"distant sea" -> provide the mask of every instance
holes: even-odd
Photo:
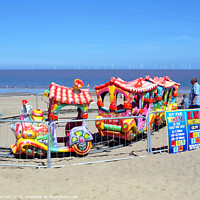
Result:
[[[179,91],[182,92],[189,93],[191,86],[191,78],[196,77],[200,80],[200,70],[139,70],[84,70],[80,70],[0,70],[0,94],[7,93],[16,93],[20,92],[31,93],[43,93],[44,90],[49,88],[49,86],[52,82],[69,87],[73,87],[74,79],[80,78],[84,83],[84,88],[88,88],[92,91],[94,91],[94,86],[102,84],[109,81],[111,77],[119,77],[126,81],[131,81],[137,79],[139,76],[144,78],[147,74],[152,77],[155,76],[160,77],[165,76],[169,76],[171,80],[180,83]]]

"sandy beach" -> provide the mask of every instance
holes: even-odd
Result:
[[[200,183],[199,161],[198,157],[200,153],[199,149],[173,155],[166,152],[151,155],[147,156],[147,141],[144,135],[131,144],[104,152],[92,153],[85,157],[69,156],[52,157],[52,166],[61,166],[63,167],[47,169],[45,168],[36,169],[35,167],[15,167],[1,166],[0,175],[1,179],[0,186],[0,199],[94,199],[146,199],[150,200],[161,199],[199,199],[200,191],[196,188]],[[1,118],[7,118],[13,116],[19,116],[21,113],[22,99],[26,98],[31,105],[36,108],[36,96],[9,96],[0,97],[1,106],[0,111],[3,115]],[[10,123],[0,125],[0,146],[8,148],[15,141],[14,134],[10,129]],[[152,148],[164,148],[167,144],[167,135],[166,126],[158,131],[153,132],[152,137]],[[34,159],[24,160],[13,158],[8,158],[0,157],[0,163],[17,164],[46,165],[47,159]],[[38,104],[40,109],[47,112],[47,107],[48,99],[40,96]],[[85,165],[73,165],[85,162],[100,161],[120,158],[123,160]],[[96,104],[91,104],[92,112],[89,112],[89,118],[93,119],[97,116]],[[95,137],[98,137],[97,130],[94,125],[94,122],[89,122],[88,127]],[[65,118],[65,116],[71,117],[75,116],[75,113],[62,113],[61,118]],[[1,153],[8,153],[8,150],[4,149]],[[58,130],[63,131],[62,123]],[[93,95],[95,102],[96,97]]]

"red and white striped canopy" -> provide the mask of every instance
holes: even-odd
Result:
[[[54,83],[51,83],[50,88],[49,94],[49,98],[55,100],[53,101],[57,101],[61,103],[68,104],[78,105],[89,104],[92,102],[93,102],[93,100],[88,89],[79,89],[80,91],[80,93],[75,93],[73,92],[73,88],[70,88],[63,86],[58,85]]]
[[[156,84],[165,88],[169,88],[175,85],[176,83],[176,85],[180,85],[180,84],[175,82],[171,80],[168,76],[162,77],[158,78],[160,77],[154,77],[152,78],[148,76],[147,77],[146,75],[145,80],[147,80],[151,82]]]
[[[157,84],[151,83],[147,81],[146,82],[143,78],[139,78],[133,81],[129,82],[127,82],[123,80],[120,78],[112,78],[109,80],[111,81],[99,86],[95,86],[96,91],[97,90],[101,89],[110,85],[114,85],[126,91],[136,93],[142,93],[150,91],[156,88],[157,86]]]

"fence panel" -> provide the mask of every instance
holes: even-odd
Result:
[[[24,153],[19,152],[14,155],[12,151],[11,150],[11,145],[15,145],[13,147],[14,150],[17,143],[17,142],[15,134],[11,129],[11,125],[15,131],[18,132],[18,136],[22,133],[20,129],[22,127],[22,123],[25,123],[30,125],[37,126],[36,123],[41,123],[41,121],[39,122],[26,120],[28,121],[18,120],[5,120],[1,119],[0,122],[0,166],[24,167],[35,167],[40,168],[47,167],[47,158],[40,156],[37,153],[32,156],[31,153],[28,155]],[[26,141],[26,138],[29,137],[31,138],[30,133],[27,132],[25,137],[24,135],[24,141]],[[37,147],[34,147],[34,144],[33,147],[28,150],[32,151],[36,151]],[[48,124],[44,122],[44,123],[48,131]],[[47,134],[48,136],[48,132],[47,130]]]
[[[106,128],[110,130],[108,134],[104,132],[104,136],[100,135],[95,125],[95,122],[97,119],[88,119],[86,120],[73,120],[55,121],[49,125],[47,121],[45,124],[48,130],[45,134],[48,136],[42,143],[49,147],[45,151],[46,156],[38,156],[39,151],[38,147],[33,144],[33,147],[28,149],[29,154],[20,154],[16,156],[12,153],[10,148],[12,144],[16,144],[16,138],[14,133],[10,128],[12,124],[17,123],[21,124],[25,122],[29,124],[42,123],[34,121],[10,120],[0,120],[0,166],[8,166],[19,167],[23,166],[38,167],[60,167],[69,164],[83,164],[103,162],[130,159],[134,158],[136,156],[147,156],[147,145],[149,142],[147,139],[146,128],[144,132],[135,135],[135,137],[129,141],[125,139],[122,139],[123,133],[121,132],[117,138],[116,132],[116,128],[120,128],[112,126]],[[85,122],[88,129],[92,134],[93,139],[91,148],[87,155],[83,155],[81,156],[74,152],[69,144],[67,132],[66,133],[67,128],[66,127],[70,130],[75,127],[80,126],[84,123]],[[117,121],[126,119],[130,119],[134,118],[135,121],[139,120],[139,118],[143,118],[143,120],[147,120],[143,117],[139,117],[134,117],[108,118],[98,119],[100,121],[104,120],[113,120]],[[58,141],[57,145],[53,146],[54,142]],[[35,155],[32,155],[32,151],[34,151]]]
[[[107,128],[111,130],[108,135],[105,132],[104,136],[100,135],[95,125],[95,121],[97,121],[97,119],[88,119],[86,120],[69,120],[59,121],[51,123],[50,127],[56,126],[56,137],[59,142],[57,147],[66,147],[68,144],[66,140],[66,126],[70,129],[75,126],[73,125],[80,126],[82,122],[86,122],[87,127],[92,134],[93,137],[91,149],[87,155],[83,155],[81,156],[74,152],[51,153],[51,166],[56,166],[70,164],[78,164],[82,163],[83,164],[99,162],[110,161],[124,159],[130,159],[136,156],[142,156],[147,155],[147,139],[146,132],[142,133],[136,135],[135,138],[129,141],[122,139],[116,135],[116,131],[114,126]],[[108,118],[98,119],[100,121],[111,120],[120,120],[136,118],[133,120],[138,120],[138,118],[145,118],[143,117],[122,117],[120,118]],[[113,130],[113,134],[109,134],[111,133]]]
[[[167,129],[165,119],[165,111],[153,111],[155,112],[150,112],[148,117],[149,125],[149,129],[147,135],[148,135],[149,151],[148,149],[149,154],[158,153],[158,152],[161,153],[167,151],[168,151],[168,144],[167,133]],[[158,124],[156,123],[151,121],[151,115],[155,115],[159,116],[161,120],[157,126],[154,124]]]
[[[47,99],[45,99],[44,95],[40,94],[33,93],[23,94],[23,92],[20,96],[20,94],[6,94],[0,95],[1,105],[0,109],[0,113],[1,119],[7,119],[19,117],[19,113],[21,113],[22,101],[23,99],[27,99],[28,103],[28,104],[32,106],[33,110],[39,108],[44,111],[48,110],[48,103],[49,103]]]

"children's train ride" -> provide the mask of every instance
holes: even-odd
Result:
[[[88,89],[79,89],[83,86],[83,82],[79,79],[74,80],[74,87],[70,88],[52,83],[49,89],[44,92],[44,96],[49,98],[48,118],[44,119],[44,114],[40,109],[32,111],[32,107],[28,104],[26,100],[23,100],[22,114],[19,118],[24,121],[12,124],[10,128],[14,131],[16,138],[16,143],[10,146],[12,151],[15,155],[27,154],[27,156],[32,157],[36,155],[41,157],[46,155],[48,147],[48,132],[50,132],[50,153],[69,152],[74,152],[80,155],[86,155],[91,150],[93,137],[86,125],[86,121],[82,120],[88,118],[88,107],[93,100]],[[129,141],[135,138],[139,134],[143,133],[147,130],[146,121],[150,112],[155,111],[176,110],[177,108],[176,98],[178,89],[180,85],[172,80],[168,77],[152,77],[147,76],[144,78],[139,78],[133,81],[127,82],[119,78],[112,78],[107,82],[99,86],[95,86],[97,97],[98,114],[95,121],[96,128],[101,136],[123,139]],[[68,122],[65,127],[65,137],[58,137],[57,130],[58,112],[64,107],[69,105],[77,107],[78,116],[75,118],[80,121]],[[162,125],[165,121],[164,113],[151,113],[149,117],[151,130],[156,126]],[[50,124],[54,122],[49,131],[48,129],[48,124]],[[64,146],[60,147],[59,143],[64,143]],[[122,119],[123,117],[127,119]]]

